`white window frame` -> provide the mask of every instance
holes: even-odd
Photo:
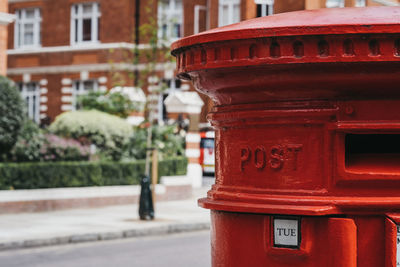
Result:
[[[37,123],[41,122],[40,121],[40,88],[38,83],[34,82],[29,82],[27,83],[18,83],[18,86],[22,97],[26,103],[27,110],[27,114],[29,118],[30,118]],[[34,90],[29,90],[28,91],[29,85],[34,86]]]
[[[158,6],[158,27],[159,25],[158,32],[158,39],[160,40],[169,41],[173,42],[184,36],[183,35],[183,0],[160,0]],[[179,36],[175,36],[174,30],[174,25],[179,25],[180,31],[178,35]],[[161,2],[168,2],[165,10]],[[166,34],[164,35],[163,25],[166,25]]]
[[[81,3],[75,4],[71,6],[70,41],[71,45],[92,44],[96,44],[100,42],[99,37],[99,21],[101,16],[100,7],[99,3],[95,2],[87,2],[85,3]],[[91,40],[85,41],[83,39],[83,19],[91,19]],[[83,13],[83,5],[92,5],[92,12],[87,14]],[[75,10],[77,6],[77,11]]]
[[[202,5],[195,5],[194,10],[194,34],[196,34],[200,32],[200,11],[204,11],[207,12],[207,7]],[[208,29],[208,20],[206,17],[206,29]]]
[[[235,23],[240,22],[241,16],[241,8],[240,4],[241,4],[240,0],[219,0],[218,21],[218,23],[219,27],[232,24]],[[224,11],[223,11],[225,6],[229,7],[228,8],[228,23],[226,24],[224,24]],[[234,18],[234,12],[235,6],[238,6],[239,10],[239,21],[235,21]]]
[[[345,0],[326,0],[326,8],[341,8],[345,7]]]
[[[16,20],[14,26],[14,46],[16,49],[25,48],[36,48],[41,46],[41,21],[42,21],[40,8],[25,8],[16,10]],[[33,24],[33,44],[25,44],[25,26],[28,24]],[[31,10],[35,11],[34,12],[34,18],[26,18],[26,12]]]
[[[355,6],[358,7],[365,7],[366,5],[366,0],[356,0]]]
[[[99,91],[99,87],[98,80],[94,79],[89,79],[87,80],[77,80],[73,81],[72,88],[73,86],[72,97],[72,102],[73,110],[76,110],[77,100],[78,97],[84,95],[88,94],[91,91],[85,90],[84,85],[85,82],[93,82],[93,87],[92,91],[95,92]]]
[[[255,0],[255,4],[257,5],[261,5],[261,14],[262,18],[264,16],[273,15],[274,5],[274,0]]]

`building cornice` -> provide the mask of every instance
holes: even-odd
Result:
[[[16,16],[15,15],[3,12],[0,12],[0,25],[7,25],[13,22],[16,18]]]
[[[33,2],[38,0],[8,0],[8,3],[11,4],[15,3],[28,2]]]
[[[122,42],[116,43],[105,43],[87,44],[68,46],[59,46],[43,47],[27,48],[11,49],[7,50],[7,55],[15,55],[34,54],[49,53],[66,52],[85,51],[96,50],[119,49],[130,49],[132,50],[136,48],[136,45],[132,43]],[[137,47],[140,49],[146,49],[150,48],[150,44],[141,44]]]
[[[385,6],[399,6],[399,4],[395,2],[393,2],[389,0],[373,0],[373,2],[375,2]]]
[[[148,64],[140,64],[136,65],[125,63],[110,64],[108,63],[103,63],[99,64],[89,64],[69,65],[47,66],[32,67],[12,68],[7,69],[7,75],[12,75],[35,74],[45,74],[68,73],[78,73],[82,71],[95,72],[105,72],[118,70],[122,71],[126,71],[145,70]],[[172,69],[176,66],[174,62],[168,62],[166,63],[158,63],[154,66],[156,71],[163,71],[168,69]]]

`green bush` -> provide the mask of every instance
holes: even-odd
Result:
[[[41,149],[45,142],[45,137],[42,133],[38,125],[29,119],[25,119],[24,123],[20,132],[16,143],[12,149],[10,153],[9,160],[16,162],[41,161]]]
[[[174,134],[175,126],[152,126],[152,146],[156,148],[161,153],[161,158],[165,158],[179,156],[184,156],[184,147],[185,141],[183,137],[175,133]],[[146,156],[147,134],[147,128],[136,127],[134,133],[126,149],[128,158],[140,159],[144,159]]]
[[[140,179],[144,171],[145,160],[129,162],[50,162],[28,163],[0,163],[0,189],[4,190],[11,189],[24,189],[47,188],[70,187],[98,186],[113,185],[136,185],[140,183]],[[178,157],[159,162],[159,176],[178,175],[183,175],[186,173],[187,159],[182,157]]]
[[[119,160],[121,157],[127,144],[128,144],[133,132],[132,126],[123,119],[106,113],[94,110],[88,111],[76,111],[66,112],[56,117],[55,121],[50,125],[49,130],[58,135],[79,140],[83,143],[94,143],[105,155],[113,160]]]
[[[135,105],[128,97],[123,94],[119,92],[100,92],[94,91],[96,92],[90,92],[89,94],[83,95],[78,98],[78,106],[80,109],[89,110],[95,109],[103,112],[118,116],[124,118],[128,117],[131,113],[137,109]]]
[[[6,154],[10,151],[16,142],[25,117],[24,108],[24,104],[19,92],[12,81],[3,76],[0,76],[0,160]]]

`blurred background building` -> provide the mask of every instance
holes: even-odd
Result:
[[[133,0],[99,0],[95,1],[77,0],[9,0],[8,8],[10,13],[15,15],[15,22],[8,26],[8,66],[7,75],[17,83],[27,103],[29,116],[38,123],[51,122],[59,113],[76,109],[76,97],[91,91],[106,91],[118,85],[137,90],[139,73],[150,62],[139,53],[149,48],[149,38],[139,38],[140,26],[153,20],[157,23],[157,34],[160,39],[166,40],[166,45],[180,38],[213,28],[239,22],[243,20],[285,12],[306,9],[342,7],[357,7],[375,5],[397,5],[398,0],[161,0],[157,1]],[[201,107],[201,113],[198,120],[200,127],[207,126],[206,115],[211,107],[210,101],[201,96],[196,98],[193,94],[178,94],[167,101],[175,105],[180,104],[182,109],[174,108],[171,113],[167,111],[164,101],[171,93],[185,91],[190,92],[195,91],[189,84],[175,78],[174,71],[175,64],[169,60],[161,59],[155,63],[156,77],[146,77],[146,82],[140,85],[139,96],[152,94],[153,107],[156,111],[156,119],[161,123],[184,118],[189,106]],[[6,38],[5,25],[12,21],[12,16],[7,15],[7,1],[0,1],[0,51],[4,50]],[[5,73],[5,53],[0,52],[1,65],[0,72]],[[114,81],[116,71],[123,78],[124,83]],[[154,93],[152,88],[166,88],[163,92]],[[139,57],[135,64],[126,58]]]
[[[8,4],[7,0],[0,0],[0,74],[2,75],[6,75],[7,63],[7,52],[6,54],[7,48],[7,25],[13,21],[14,21],[14,15],[7,13],[8,11]]]

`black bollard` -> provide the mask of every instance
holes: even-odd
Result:
[[[154,210],[152,197],[152,193],[150,189],[150,180],[149,176],[145,175],[144,175],[141,180],[141,191],[140,195],[139,212],[139,216],[141,220],[153,220],[154,218]]]

